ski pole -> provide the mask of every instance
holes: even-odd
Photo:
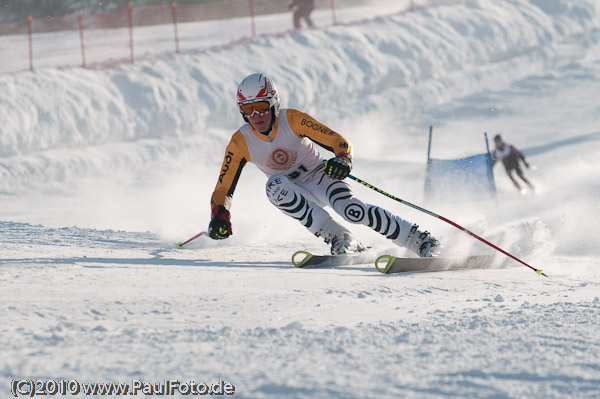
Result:
[[[403,204],[425,213],[448,223],[462,231],[500,252],[524,265],[538,273],[538,275],[546,276],[541,269],[537,269],[491,243],[475,234],[467,229],[448,219],[442,216],[413,204],[409,202],[405,201],[382,190],[352,175],[348,175],[349,178],[377,192]]]
[[[177,247],[179,247],[179,248],[194,240],[199,237],[204,235],[204,236],[208,234],[207,232],[200,232],[200,233],[192,237],[186,241],[182,243],[181,242],[177,242]]]

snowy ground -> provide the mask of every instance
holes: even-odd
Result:
[[[234,385],[236,398],[600,398],[600,200],[600,6],[595,0],[521,0],[497,2],[482,0],[463,5],[383,18],[366,25],[337,27],[256,39],[251,45],[98,71],[48,69],[0,77],[0,323],[0,396],[8,397],[12,378],[118,382],[178,380],[213,383],[221,379]],[[309,270],[294,269],[289,260],[294,249],[326,252],[326,246],[269,205],[263,193],[264,177],[252,166],[246,167],[235,196],[232,212],[234,235],[223,243],[198,238],[188,249],[175,249],[173,244],[207,228],[210,198],[226,142],[241,122],[233,101],[237,81],[258,69],[274,77],[285,104],[305,110],[350,138],[356,146],[355,175],[405,200],[422,205],[428,125],[434,124],[433,157],[459,157],[483,152],[482,133],[499,133],[522,149],[538,170],[525,170],[539,190],[539,195],[520,196],[498,165],[495,169],[500,203],[428,204],[429,208],[469,228],[549,275],[547,279],[502,256],[492,270],[381,275],[370,265]],[[452,227],[355,184],[356,195],[429,228],[451,251],[481,252],[487,248]],[[353,228],[363,242],[382,252],[390,244],[367,228]]]

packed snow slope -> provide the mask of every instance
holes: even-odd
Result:
[[[222,379],[235,386],[235,398],[600,398],[600,219],[600,4],[595,0],[480,0],[334,27],[260,36],[249,43],[100,71],[52,68],[0,76],[0,388],[8,397],[12,379],[61,379],[88,382],[152,383],[170,379],[212,384]],[[546,279],[505,256],[498,256],[494,269],[383,276],[371,265],[305,270],[292,268],[289,258],[298,248],[327,253],[327,246],[271,206],[264,194],[265,177],[251,164],[244,169],[231,209],[234,235],[222,243],[200,238],[182,250],[173,246],[208,227],[210,198],[229,137],[243,123],[235,106],[235,87],[243,77],[258,70],[268,73],[278,85],[284,106],[300,108],[350,138],[356,148],[353,174],[390,193],[444,215],[550,275]],[[523,151],[534,168],[525,170],[538,192],[521,196],[498,164],[495,168],[498,202],[426,203],[423,193],[428,126],[433,125],[432,157],[456,158],[485,152],[483,133],[501,133]],[[356,195],[421,225],[441,240],[448,254],[483,253],[492,250],[451,226],[351,182]],[[390,243],[364,226],[350,226],[358,238],[378,252],[390,251]]]

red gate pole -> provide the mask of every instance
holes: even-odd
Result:
[[[410,0],[410,11],[413,12],[414,12],[414,0]]]
[[[84,40],[83,27],[82,16],[81,12],[78,12],[77,17],[78,15],[78,24],[80,36],[81,53],[82,57],[82,68],[86,68],[85,49]]]
[[[334,26],[337,25],[335,9],[335,5],[334,0],[330,0],[330,3],[332,15],[332,22]]]
[[[134,63],[134,57],[133,36],[133,6],[131,0],[128,5],[128,17],[129,25],[130,47],[130,59],[131,63]]]
[[[32,45],[33,47],[32,36],[32,17],[30,14],[27,19],[28,24],[28,28],[29,48],[29,58],[30,70],[33,70],[33,50]]]
[[[178,30],[177,21],[177,3],[173,1],[172,6],[172,11],[174,28],[175,44],[176,49],[176,53],[180,53],[179,44]]]
[[[252,37],[255,37],[256,33],[255,24],[254,7],[253,0],[249,0],[250,13],[251,23],[251,31]]]

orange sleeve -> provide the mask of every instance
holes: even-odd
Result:
[[[294,133],[301,138],[307,137],[320,146],[332,152],[337,156],[343,153],[353,156],[353,148],[349,140],[313,118],[307,114],[295,109],[287,109],[287,116],[289,125]]]
[[[242,170],[246,163],[250,161],[249,153],[246,142],[240,130],[238,130],[232,137],[226,149],[224,158],[217,183],[211,198],[211,209],[217,205],[222,205],[229,211],[233,195],[239,178],[241,174]]]

